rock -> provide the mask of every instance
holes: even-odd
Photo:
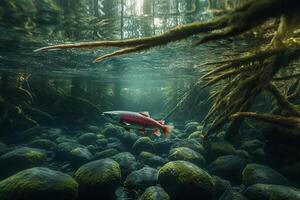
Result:
[[[24,170],[16,174],[5,179],[0,182],[0,199],[3,200],[53,200],[76,200],[78,193],[78,185],[72,177],[66,174],[46,168],[37,167]]]
[[[90,132],[97,133],[101,132],[101,128],[100,128],[97,126],[91,125],[87,125],[85,128],[86,131]]]
[[[63,160],[68,160],[68,161],[70,160],[71,152],[73,149],[80,148],[84,148],[84,146],[73,142],[64,142],[57,145],[57,150],[56,155],[58,159]]]
[[[96,140],[96,144],[97,146],[102,148],[106,148],[108,144],[108,140],[104,138],[100,139],[98,139]]]
[[[240,148],[245,150],[249,152],[254,152],[256,149],[261,148],[263,147],[264,143],[259,140],[255,139],[251,140],[250,140],[243,142]]]
[[[126,178],[126,179],[124,183],[125,188],[126,188],[130,190],[136,190],[136,191],[140,190],[142,191],[147,188],[147,187],[156,185],[158,180],[158,172],[156,169],[148,167],[147,167],[142,168],[142,169],[131,172]]]
[[[220,196],[219,200],[247,200],[247,198],[240,193],[232,189],[228,189],[230,190],[225,191],[221,197]]]
[[[207,172],[193,164],[189,162],[185,161],[171,161],[166,164],[160,168],[158,176],[158,181],[161,185],[167,192],[172,200],[187,199],[201,199],[210,200],[212,199],[213,185],[213,181],[211,176]]]
[[[156,168],[157,167],[164,165],[167,161],[167,160],[159,156],[152,153],[143,151],[139,154],[139,158],[140,162],[141,162],[145,165],[149,165],[148,166]]]
[[[174,144],[173,144],[171,148],[183,147],[187,147],[201,154],[202,156],[204,152],[204,148],[203,145],[199,143],[199,142],[194,139],[180,139],[179,141]]]
[[[125,177],[130,173],[133,171],[137,170],[139,166],[137,162],[135,156],[128,152],[122,152],[117,154],[112,157],[111,158],[117,162],[120,166],[123,178],[124,177]]]
[[[292,187],[277,185],[260,184],[256,184],[247,188],[244,194],[248,199],[249,200],[265,200],[269,199],[276,200],[300,200],[300,191]]]
[[[106,125],[102,132],[100,133],[107,137],[114,137],[118,138],[123,134],[120,128],[111,124],[107,124],[109,125]]]
[[[128,147],[132,147],[134,143],[138,140],[139,136],[136,134],[132,132],[128,132],[130,133],[125,133],[120,136],[121,141]]]
[[[155,152],[154,149],[154,144],[152,140],[148,137],[140,137],[134,144],[132,147],[133,151],[137,153],[139,153],[143,151],[151,152]]]
[[[29,168],[37,166],[39,166],[45,163],[47,159],[47,157],[46,153],[41,150],[32,148],[25,147],[21,147],[4,154],[0,157],[0,170],[1,176],[6,177],[7,177],[19,171]]]
[[[209,144],[207,149],[208,153],[208,158],[210,158],[210,160],[214,160],[219,157],[222,156],[228,155],[232,155],[236,154],[236,150],[235,149],[229,142],[223,141],[214,141]]]
[[[269,167],[264,165],[254,164],[248,164],[245,168],[242,173],[243,180],[243,184],[247,186],[249,186],[258,183],[268,184],[283,185],[289,185],[289,183],[287,179],[278,172],[274,170]]]
[[[78,147],[73,149],[70,151],[70,160],[73,164],[80,165],[84,164],[90,161],[94,158],[90,151],[86,148],[82,147]]]
[[[119,151],[113,148],[110,148],[103,151],[99,152],[98,151],[95,155],[96,160],[97,159],[101,159],[111,157],[119,153]]]
[[[163,139],[159,138],[155,140],[154,141],[154,149],[160,154],[168,154],[170,149],[171,149],[172,144],[173,146],[173,141],[169,139]]]
[[[55,150],[57,146],[55,143],[50,140],[46,139],[38,139],[36,140],[35,140],[29,144],[30,147],[42,149],[49,150]]]
[[[124,151],[128,150],[127,149],[123,143],[122,143],[120,139],[114,138],[108,138],[108,142],[110,143],[108,143],[106,148],[114,148],[121,152]],[[112,140],[113,139],[115,140]]]
[[[74,139],[66,136],[61,136],[57,138],[56,137],[55,142],[58,144],[67,142],[70,143],[76,143],[78,142]]]
[[[246,165],[247,165],[247,161],[244,159],[238,156],[233,155],[229,155],[227,156],[223,156],[219,157],[208,166],[208,169],[210,173],[221,177],[222,178],[226,179],[234,183],[240,183],[242,180],[242,172]]]
[[[175,148],[171,149],[169,154],[168,159],[171,161],[178,160],[182,160],[191,162],[199,166],[204,166],[206,162],[203,156],[199,153],[189,148],[185,147],[177,147],[179,148]]]
[[[231,186],[230,182],[221,178],[217,176],[212,176],[213,184],[213,199],[219,199],[220,196],[227,190],[231,188]]]
[[[114,194],[114,192],[121,182],[121,171],[118,163],[111,159],[103,159],[90,162],[80,167],[75,173],[75,179],[79,184],[79,199],[110,199]]]
[[[136,197],[136,192],[134,191],[129,191],[124,187],[118,187],[115,192],[115,197],[112,199],[117,200],[124,200],[135,199]]]
[[[241,149],[237,149],[239,150],[236,150],[236,155],[241,157],[247,160],[252,161],[253,161],[254,157],[253,159],[253,155],[252,157],[247,151]]]
[[[266,157],[265,152],[263,148],[259,148],[255,150],[252,154],[253,155],[255,160],[260,163],[265,163],[266,161]]]
[[[185,133],[189,135],[190,134],[198,130],[198,128],[197,128],[200,124],[197,122],[190,122],[186,124],[185,127]]]
[[[94,144],[97,140],[98,138],[96,134],[92,133],[86,133],[82,135],[77,139],[79,141],[77,142],[83,145],[87,145]]]
[[[196,132],[192,132],[189,136],[188,139],[196,139],[198,142],[198,140],[202,141],[203,137],[204,137],[205,133],[201,131],[194,131]]]
[[[150,186],[152,187],[148,187],[144,192],[138,199],[139,200],[170,200],[170,198],[169,196],[162,187],[156,186]]]

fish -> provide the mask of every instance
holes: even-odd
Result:
[[[166,138],[167,137],[168,137],[174,126],[170,125],[166,125],[164,121],[165,120],[156,120],[150,117],[149,112],[143,112],[121,111],[106,111],[108,112],[103,112],[102,114],[106,120],[107,120],[113,124],[123,127],[125,130],[130,131],[131,129],[140,130],[140,132],[144,134],[147,128],[148,129],[152,129],[155,136],[161,136],[161,130]]]

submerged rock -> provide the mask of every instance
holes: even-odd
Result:
[[[153,186],[157,184],[158,178],[158,170],[148,167],[144,167],[144,168],[132,172],[127,176],[125,181],[124,184],[125,187],[130,190],[143,190],[150,186]]]
[[[37,167],[35,168],[27,169],[5,179],[0,182],[0,199],[3,200],[55,200],[76,200],[78,195],[78,185],[72,177],[66,174],[46,168]]]
[[[170,200],[170,198],[169,196],[162,187],[156,186],[150,186],[152,187],[148,187],[144,192],[138,199],[139,200]]]
[[[183,147],[187,147],[201,154],[202,156],[204,153],[204,149],[203,145],[196,140],[194,139],[184,139],[180,140],[174,144],[173,143],[172,148]]]
[[[201,125],[197,122],[190,122],[185,125],[185,130],[184,130],[186,134],[190,134],[198,130],[198,126]]]
[[[260,184],[256,184],[247,188],[244,194],[249,200],[265,200],[269,199],[280,200],[300,200],[300,191],[292,187],[278,185]]]
[[[249,152],[253,152],[257,149],[263,147],[264,143],[259,140],[255,139],[251,140],[249,140],[242,143],[241,148],[242,149],[243,149]]]
[[[133,151],[136,151],[134,152],[139,153],[143,151],[151,152],[155,152],[154,148],[154,144],[152,140],[148,137],[140,137],[134,144],[132,147]]]
[[[122,152],[117,154],[112,157],[111,158],[117,162],[120,166],[123,178],[124,177],[125,177],[130,173],[133,171],[137,170],[139,166],[134,155],[128,152]]]
[[[247,198],[240,193],[232,189],[228,189],[230,190],[225,191],[221,197],[220,196],[219,200],[247,200]]]
[[[173,141],[169,139],[163,139],[159,138],[155,140],[154,141],[154,147],[157,152],[161,154],[168,154],[170,149],[171,149],[172,144],[173,146]]]
[[[11,175],[19,171],[29,168],[37,166],[39,166],[45,163],[47,159],[47,156],[45,152],[41,150],[32,148],[25,147],[21,147],[4,154],[0,157],[0,170],[1,176],[6,177]]]
[[[102,160],[97,160],[86,164],[80,167],[75,173],[75,179],[79,184],[79,199],[109,199],[113,196],[116,189],[119,185],[121,181],[121,171],[118,163],[111,159],[100,159]]]
[[[206,162],[203,156],[199,153],[189,148],[185,147],[179,147],[177,148],[171,149],[169,154],[168,159],[171,161],[178,160],[182,160],[191,162],[199,166],[204,166]]]
[[[107,137],[114,137],[118,138],[123,134],[120,128],[111,124],[109,124],[102,130],[101,134],[102,134]]]
[[[210,160],[213,160],[221,156],[229,155],[233,155],[236,154],[236,150],[229,142],[223,141],[213,141],[215,142],[211,142],[208,146],[208,150],[207,148],[208,154],[208,158],[209,156]]]
[[[79,143],[83,145],[87,145],[94,144],[97,140],[98,138],[96,134],[92,133],[86,133],[82,135],[77,139]]]
[[[207,172],[193,164],[189,162],[185,161],[171,161],[164,165],[159,171],[158,177],[158,181],[167,192],[170,196],[172,200],[193,199],[201,199],[210,200],[212,199],[213,185],[213,181],[211,176]]]
[[[55,150],[57,146],[55,143],[50,140],[46,139],[38,139],[36,140],[35,140],[29,144],[30,147],[43,149],[48,150]]]
[[[223,156],[219,157],[214,161],[210,164],[208,168],[210,173],[221,177],[222,178],[232,181],[234,183],[240,183],[242,180],[242,172],[244,168],[245,168],[247,164],[246,160],[238,156],[232,155],[228,155],[230,156]]]
[[[70,161],[71,161],[75,164],[80,165],[86,163],[90,161],[94,158],[90,151],[86,148],[82,147],[78,147],[73,149],[70,151]]]
[[[288,185],[289,185],[289,183],[287,179],[278,172],[274,170],[269,167],[264,165],[254,164],[248,164],[245,168],[242,173],[243,177],[243,183],[247,186],[249,186],[258,183],[269,184]]]
[[[219,199],[219,198],[225,191],[230,189],[231,187],[231,186],[230,182],[221,178],[217,176],[212,176],[213,184],[213,199]]]
[[[139,158],[140,162],[141,162],[145,165],[147,165],[151,167],[155,167],[156,169],[156,167],[164,165],[167,161],[167,160],[159,156],[152,153],[143,151],[139,154]]]
[[[113,148],[110,148],[103,151],[99,152],[98,151],[95,155],[95,159],[101,159],[111,157],[119,153],[119,152],[118,150]]]

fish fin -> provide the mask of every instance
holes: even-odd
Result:
[[[163,120],[159,120],[158,122],[163,125],[165,124],[165,121]]]
[[[144,116],[149,117],[150,117],[150,116],[149,112],[140,112],[138,113]]]
[[[174,127],[171,125],[164,125],[163,128],[163,132],[166,138],[167,137],[168,137]]]
[[[161,133],[159,129],[157,128],[153,130],[153,134],[156,136],[160,137],[161,135]]]
[[[121,122],[122,125],[125,126],[129,126],[130,124],[125,122]]]
[[[144,128],[138,130],[143,134],[145,134],[146,129]]]

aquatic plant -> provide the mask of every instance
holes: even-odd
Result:
[[[111,57],[118,56],[125,54],[144,51],[154,47],[167,45],[167,44],[187,38],[194,35],[205,34],[202,38],[194,43],[195,46],[212,41],[238,36],[251,31],[257,32],[256,28],[262,29],[263,37],[267,37],[269,44],[259,43],[259,48],[251,49],[247,53],[237,56],[233,54],[232,58],[210,63],[206,63],[199,66],[208,69],[208,72],[200,78],[206,82],[205,87],[212,86],[211,97],[213,104],[205,119],[206,124],[210,126],[208,133],[215,133],[231,120],[227,133],[228,138],[232,138],[238,131],[244,118],[246,117],[265,122],[292,127],[299,127],[300,111],[296,101],[299,96],[300,87],[299,83],[300,79],[299,66],[295,63],[300,56],[300,42],[296,29],[299,24],[300,2],[297,0],[286,1],[282,0],[262,0],[260,1],[252,0],[220,17],[204,22],[196,22],[176,27],[159,35],[150,37],[117,41],[106,41],[84,42],[72,44],[67,44],[55,45],[41,48],[36,51],[55,49],[84,48],[111,47],[118,47],[120,49],[108,54],[96,58],[94,62],[99,62]],[[272,94],[279,108],[274,109],[270,114],[248,113],[255,103],[256,98],[266,92]],[[268,37],[270,31],[273,38]]]

